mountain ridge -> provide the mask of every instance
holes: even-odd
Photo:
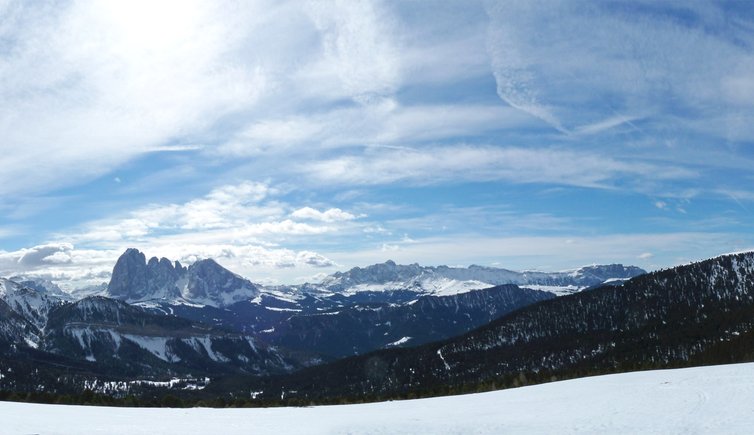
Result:
[[[275,394],[283,391],[305,400],[326,401],[335,397],[368,397],[372,400],[400,397],[474,391],[479,388],[498,388],[572,377],[655,368],[663,368],[748,361],[754,357],[754,252],[725,256],[638,276],[618,286],[607,285],[571,295],[550,299],[523,307],[463,335],[413,348],[382,350],[341,360],[282,377],[252,383],[252,388]]]
[[[350,295],[386,292],[385,302],[391,302],[388,293],[405,291],[423,295],[447,296],[502,285],[511,284],[552,292],[559,295],[572,293],[612,280],[628,279],[647,272],[637,267],[618,264],[585,266],[574,270],[555,272],[527,271],[519,272],[506,269],[475,265],[464,268],[445,266],[398,265],[392,260],[364,267],[356,267],[344,272],[337,272],[324,278],[321,282],[267,287],[257,284],[230,271],[211,259],[200,260],[187,267],[164,258],[151,257],[148,261],[145,255],[136,249],[130,248],[123,253],[114,266],[111,280],[104,295],[134,303],[157,302],[198,304],[224,307],[240,301],[256,298],[261,294],[279,298],[282,294],[299,299],[308,295],[328,297],[335,294]]]

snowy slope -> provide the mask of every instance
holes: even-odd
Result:
[[[0,402],[4,433],[68,434],[72,433],[187,434],[219,433],[230,434],[299,434],[303,430],[309,434],[391,434],[400,433],[423,434],[674,434],[699,433],[751,434],[754,424],[754,363],[632,373],[594,377],[481,394],[368,404],[301,408],[236,409],[156,409],[89,407]]]

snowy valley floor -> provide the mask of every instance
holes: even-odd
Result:
[[[304,408],[230,409],[149,409],[46,405],[0,402],[0,434],[193,434],[217,433],[228,434],[388,434],[399,433],[424,434],[456,433],[461,434],[552,434],[556,433],[603,434],[674,434],[701,433],[750,434],[754,429],[754,363],[697,368],[642,372],[594,377],[487,393],[439,398],[369,404]]]

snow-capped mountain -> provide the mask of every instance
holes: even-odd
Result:
[[[11,308],[4,300],[0,299],[0,358],[9,346],[19,345],[35,348],[39,345],[41,335],[37,327],[30,322]]]
[[[200,260],[187,267],[181,265],[178,261],[174,263],[165,258],[159,259],[154,257],[147,261],[145,255],[136,249],[128,249],[119,257],[113,270],[112,277],[104,295],[113,298],[135,303],[153,302],[158,303],[189,303],[222,307],[239,301],[252,299],[259,294],[258,288],[249,281],[227,270],[211,259]]]
[[[54,308],[64,304],[64,300],[59,297],[25,286],[13,281],[4,278],[0,278],[0,298],[8,304],[9,308],[32,323],[40,330],[44,328],[48,318],[49,312]]]
[[[558,295],[571,293],[609,281],[624,280],[645,273],[641,268],[617,264],[586,266],[575,270],[556,272],[527,271],[519,272],[505,269],[473,265],[465,268],[442,266],[399,265],[391,261],[362,268],[357,267],[345,272],[338,272],[323,279],[320,283],[269,287],[258,285],[226,269],[211,259],[200,260],[187,267],[164,258],[146,259],[145,255],[136,249],[128,249],[118,258],[106,291],[102,295],[131,303],[184,304],[219,307],[226,307],[238,302],[253,300],[262,301],[262,294],[269,300],[300,301],[308,297],[331,298],[338,295],[348,297],[359,296],[372,302],[389,303],[404,303],[424,295],[444,296],[455,295],[500,285],[511,284],[552,292]]]
[[[612,280],[622,280],[646,273],[643,269],[633,266],[624,266],[620,264],[586,266],[574,270],[555,272],[525,271],[521,272],[498,268],[473,265],[466,268],[442,266],[399,265],[389,260],[384,263],[372,265],[364,268],[356,267],[346,272],[338,272],[327,277],[319,285],[309,285],[309,289],[349,295],[360,292],[408,290],[423,294],[440,295],[450,295],[505,284],[513,284],[552,292],[558,294],[568,294]]]
[[[21,285],[35,290],[41,293],[64,300],[74,300],[75,298],[70,294],[64,291],[56,284],[48,279],[20,276],[13,276],[8,279]]]

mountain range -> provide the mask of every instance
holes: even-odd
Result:
[[[151,257],[148,261],[145,255],[136,249],[128,249],[117,260],[106,290],[102,295],[131,303],[209,306],[220,308],[259,297],[284,301],[297,301],[312,297],[323,299],[339,296],[363,302],[407,302],[424,295],[447,296],[507,284],[512,284],[559,294],[568,294],[607,282],[625,280],[646,272],[638,267],[617,264],[587,266],[564,272],[517,271],[473,265],[466,268],[442,266],[399,265],[391,261],[362,268],[357,267],[325,277],[321,282],[298,285],[266,286],[256,284],[224,268],[212,259],[200,260],[187,267],[164,258]]]
[[[619,265],[589,266],[565,272],[514,271],[480,266],[466,267],[399,265],[392,261],[332,274],[320,282],[285,286],[262,286],[232,272],[211,259],[199,260],[188,266],[163,258],[149,258],[136,249],[127,249],[117,260],[108,286],[67,293],[51,282],[17,277],[0,281],[0,360],[17,367],[20,361],[33,360],[44,370],[0,378],[0,388],[22,389],[49,383],[48,377],[56,376],[58,391],[113,387],[111,382],[153,382],[176,375],[191,379],[203,376],[285,376],[303,368],[384,349],[416,346],[460,335],[521,309],[600,285],[620,286],[621,282],[646,272],[636,267]],[[60,367],[68,367],[61,375]]]
[[[307,369],[281,377],[247,381],[246,388],[276,397],[283,393],[293,400],[324,402],[346,398],[368,400],[454,393],[507,387],[588,375],[644,369],[751,361],[754,357],[754,252],[721,257],[637,276],[618,286],[605,285],[572,295],[545,300],[509,313],[466,334],[412,348],[382,350]]]

